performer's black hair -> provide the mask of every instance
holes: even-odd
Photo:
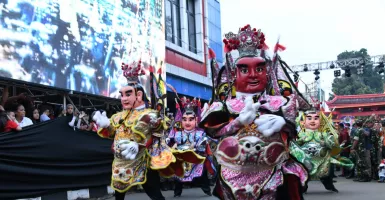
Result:
[[[195,118],[196,114],[193,110],[187,110],[182,114],[190,115],[194,115]]]
[[[9,120],[6,112],[2,111],[0,111],[0,132],[3,132],[8,120]]]

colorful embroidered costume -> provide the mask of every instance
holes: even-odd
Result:
[[[299,161],[305,165],[309,171],[311,180],[321,180],[327,190],[338,191],[333,185],[332,178],[329,173],[330,164],[334,164],[351,169],[355,165],[347,158],[341,156],[337,158],[332,157],[340,151],[340,147],[338,141],[338,135],[332,124],[330,117],[326,117],[322,111],[309,111],[299,117],[302,119],[301,130],[296,141],[291,142],[290,149],[292,155]]]
[[[226,34],[225,45],[225,51],[238,50],[240,56],[233,64],[229,52],[226,56],[227,60],[226,66],[219,70],[212,66],[213,71],[218,71],[218,77],[214,77],[216,89],[215,96],[216,101],[204,109],[200,126],[205,128],[207,134],[215,138],[221,138],[215,153],[216,159],[220,165],[219,176],[214,192],[219,199],[240,199],[244,200],[269,199],[302,200],[302,189],[306,184],[308,174],[304,166],[291,158],[288,147],[290,139],[296,137],[296,133],[294,121],[296,114],[296,105],[298,100],[300,105],[308,106],[298,93],[284,68],[283,61],[278,60],[276,56],[272,61],[265,56],[264,34],[259,30],[253,29],[248,25],[239,30],[238,34],[231,33]]]
[[[141,61],[129,65],[123,65],[122,68],[128,81],[128,85],[123,87],[120,92],[122,96],[121,100],[124,110],[112,116],[108,122],[104,113],[96,112],[94,119],[100,128],[98,134],[102,137],[114,139],[113,149],[115,157],[112,167],[112,181],[111,185],[118,193],[116,197],[123,200],[125,192],[135,185],[142,185],[148,196],[152,199],[164,199],[160,191],[160,179],[158,173],[165,176],[172,176],[174,175],[182,177],[184,175],[183,162],[200,163],[205,159],[191,152],[181,152],[172,150],[165,142],[164,135],[167,128],[167,118],[158,110],[146,108],[146,97],[142,86],[138,84],[138,76],[145,73],[141,68]],[[153,75],[153,70],[150,65],[151,81],[158,82]],[[154,107],[156,102],[151,102]],[[159,89],[150,87],[152,90]],[[146,179],[151,179],[148,183]],[[154,97],[150,99],[158,99]]]
[[[201,188],[206,194],[211,195],[211,191],[209,183],[207,171],[214,175],[214,168],[212,164],[212,155],[210,149],[209,142],[204,130],[196,128],[197,122],[200,118],[198,114],[201,112],[200,105],[200,101],[194,99],[191,103],[188,99],[184,98],[182,100],[182,110],[177,101],[177,111],[175,119],[176,124],[175,129],[170,132],[169,137],[170,145],[173,145],[175,149],[182,152],[189,151],[194,152],[201,156],[205,159],[205,163],[196,164],[184,162],[184,167],[185,173],[183,177],[177,177],[177,181],[174,192],[176,196],[181,196],[183,184],[179,182],[190,182],[194,180],[192,179],[198,178],[201,183]]]
[[[148,166],[155,170],[164,169],[168,167],[172,163],[176,161],[175,157],[172,153],[170,149],[161,138],[164,129],[162,122],[158,120],[158,112],[150,109],[140,109],[142,110],[123,111],[116,114],[111,117],[111,126],[107,129],[101,129],[97,132],[100,136],[108,138],[114,138],[115,159],[112,168],[112,187],[119,192],[124,192],[130,189],[131,187],[145,182],[145,176]],[[127,160],[121,157],[121,153],[119,140],[129,140],[137,142],[139,145],[139,152],[134,160]],[[154,124],[149,124],[153,121],[157,122]]]

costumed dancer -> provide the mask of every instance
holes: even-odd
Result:
[[[310,180],[320,180],[326,189],[331,191],[338,192],[333,183],[333,177],[330,173],[331,163],[345,168],[352,169],[354,165],[348,158],[341,156],[337,158],[333,158],[341,151],[338,141],[338,134],[332,123],[331,116],[327,117],[323,112],[318,109],[318,105],[312,110],[310,110],[299,116],[301,119],[301,128],[297,140],[291,142],[290,147],[291,154],[306,166],[310,175]],[[345,145],[342,143],[341,147]]]
[[[184,177],[180,178],[176,178],[174,193],[174,197],[180,197],[182,193],[183,183],[188,182],[192,182],[194,178],[198,181],[204,193],[210,196],[212,196],[210,187],[210,183],[207,172],[214,174],[214,172],[211,159],[210,160],[211,153],[209,144],[205,132],[197,127],[200,118],[201,108],[200,100],[195,99],[191,101],[185,97],[181,99],[182,101],[180,106],[176,99],[177,112],[175,118],[176,127],[179,127],[178,130],[170,132],[169,137],[170,145],[172,145],[174,149],[177,149],[183,151],[187,150],[191,150],[204,157],[206,157],[205,162],[201,164],[197,164],[185,163],[184,170],[185,168],[185,173]]]
[[[297,100],[300,106],[309,106],[305,100],[299,98],[299,94],[284,68],[283,61],[279,60],[276,51],[273,59],[269,59],[266,54],[267,47],[264,42],[264,35],[260,30],[252,29],[249,24],[239,30],[238,34],[228,33],[225,40],[226,64],[222,69],[218,69],[212,60],[212,71],[214,71],[213,84],[217,90],[214,93],[213,101],[210,106],[205,105],[200,124],[212,138],[221,138],[216,150],[215,156],[219,164],[219,176],[213,194],[219,198],[227,200],[231,199],[254,200],[258,199],[295,200],[303,199],[303,188],[306,184],[308,175],[304,166],[290,157],[288,146],[291,139],[296,137],[295,117],[297,113]],[[279,88],[278,79],[286,78],[289,88]],[[239,58],[232,62],[230,50],[238,50]],[[220,95],[221,88],[227,90],[225,97]],[[277,43],[275,51],[282,47]]]
[[[142,185],[147,195],[153,200],[165,200],[160,190],[160,180],[159,173],[166,176],[184,176],[183,166],[183,151],[175,154],[172,149],[168,147],[164,139],[164,133],[167,128],[163,115],[157,110],[147,108],[148,100],[143,85],[140,84],[138,76],[145,74],[140,61],[129,65],[123,64],[122,68],[124,75],[128,80],[128,84],[120,89],[121,99],[122,106],[124,110],[114,115],[108,120],[105,112],[101,113],[97,111],[93,118],[99,128],[98,133],[101,137],[108,138],[114,138],[113,149],[115,157],[112,166],[112,181],[111,185],[115,192],[115,200],[123,200],[127,191],[134,186]],[[191,153],[188,156],[191,163],[199,163],[203,162],[204,158]],[[150,103],[155,107],[155,102]],[[151,88],[152,93],[155,88]],[[152,71],[150,70],[152,76]]]

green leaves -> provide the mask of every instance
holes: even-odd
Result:
[[[332,91],[337,95],[352,95],[365,94],[384,93],[384,82],[381,75],[378,74],[372,64],[366,64],[363,69],[364,74],[357,75],[357,68],[351,68],[351,73],[352,73],[351,77],[345,77],[343,74],[341,78],[335,78],[332,84]],[[362,58],[369,57],[368,52],[367,54],[367,49],[363,48],[358,51],[346,51],[341,53],[337,56],[338,60],[348,59],[353,58]]]

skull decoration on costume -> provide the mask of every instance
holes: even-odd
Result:
[[[147,97],[145,93],[144,86],[141,85],[138,76],[145,75],[143,63],[140,61],[128,65],[122,64],[123,75],[127,78],[127,85],[121,88],[120,93],[123,110],[115,114],[109,120],[104,113],[96,112],[93,118],[99,128],[98,133],[101,137],[114,139],[113,148],[115,154],[112,170],[112,188],[118,192],[124,193],[134,186],[143,184],[148,180],[157,180],[152,177],[148,178],[149,174],[147,169],[156,170],[163,176],[184,176],[184,171],[180,165],[174,163],[178,162],[183,164],[185,156],[184,152],[177,153],[167,145],[164,136],[167,129],[165,117],[158,110],[147,108]],[[188,154],[191,163],[201,163],[205,159],[200,156],[195,154]],[[150,99],[157,99],[157,97],[153,97]]]
[[[301,120],[301,129],[296,140],[290,143],[290,152],[298,161],[304,164],[309,171],[309,173],[311,180],[321,180],[327,190],[338,192],[338,191],[333,184],[332,179],[329,175],[330,164],[332,163],[348,168],[352,168],[353,166],[352,162],[347,158],[341,157],[337,160],[332,157],[341,151],[338,141],[338,136],[337,132],[333,126],[332,120],[323,113],[318,104],[314,104],[314,109],[306,112],[299,116]]]
[[[227,97],[219,99],[203,110],[201,125],[211,137],[222,138],[217,147],[215,155],[219,164],[221,165],[220,178],[216,186],[217,196],[221,199],[280,199],[276,188],[284,184],[289,174],[294,175],[294,180],[299,187],[304,186],[307,179],[307,173],[303,166],[291,159],[288,150],[288,143],[296,134],[294,122],[297,110],[297,94],[291,90],[292,94],[282,95],[281,93],[271,94],[271,86],[278,83],[278,79],[287,81],[288,87],[295,88],[294,84],[286,74],[283,64],[273,65],[272,60],[266,56],[267,47],[265,43],[265,37],[261,30],[253,29],[249,24],[239,29],[238,34],[230,33],[226,34],[224,39],[226,56],[225,77],[220,73],[221,77],[215,85],[218,91],[222,91],[220,87],[225,83],[228,87],[232,86],[231,91],[235,90],[235,95],[228,93]],[[239,58],[232,62],[230,51],[237,50],[239,54]],[[219,92],[216,94],[224,94]]]

